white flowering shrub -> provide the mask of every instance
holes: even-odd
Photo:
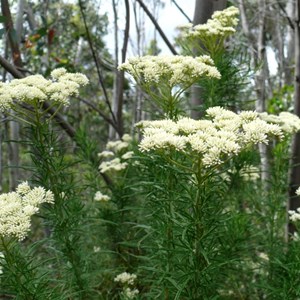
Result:
[[[230,265],[234,265],[235,258],[218,242],[227,236],[226,229],[234,236],[239,235],[240,228],[233,223],[243,218],[254,218],[263,229],[265,224],[260,224],[261,215],[256,220],[253,216],[256,209],[266,210],[259,201],[249,204],[243,192],[249,188],[254,195],[259,191],[260,177],[259,168],[251,162],[243,161],[249,152],[254,152],[258,144],[267,144],[272,143],[284,151],[286,143],[290,140],[291,136],[300,130],[300,119],[295,115],[283,112],[277,116],[265,113],[261,114],[254,111],[242,111],[238,113],[217,106],[207,109],[203,119],[195,120],[185,117],[180,117],[176,120],[169,119],[139,122],[136,126],[141,130],[142,138],[138,146],[149,169],[146,176],[153,181],[153,190],[148,190],[149,205],[153,210],[153,232],[158,233],[155,239],[158,244],[157,251],[154,255],[156,265],[165,273],[182,287],[174,290],[168,287],[168,280],[164,281],[162,289],[168,294],[172,290],[183,297],[199,299],[215,296],[210,290],[218,289],[223,296],[223,291],[213,284],[209,289],[197,289],[193,284],[189,284],[180,279],[191,274],[190,281],[199,283],[195,286],[203,286],[210,276],[210,271],[217,277],[212,268],[218,268],[211,261],[223,260]],[[240,268],[246,270],[248,278],[265,277],[269,274],[265,269],[267,262],[246,256],[242,244],[237,247],[242,254]],[[283,215],[273,208],[281,205],[278,195],[271,197],[278,197],[268,212],[268,217],[274,213],[274,226],[281,226]],[[174,269],[183,268],[176,275],[168,271],[164,264],[171,265]],[[242,294],[248,293],[249,286],[245,283],[240,289]],[[289,212],[293,221],[297,220],[298,212]],[[225,285],[231,286],[231,279],[225,279]],[[277,183],[277,194],[283,184]],[[225,265],[219,265],[220,271]],[[181,263],[177,265],[179,256]],[[148,160],[152,160],[152,164]]]

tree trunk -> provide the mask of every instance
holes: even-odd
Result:
[[[118,34],[119,30],[118,23],[118,4],[116,0],[112,0],[113,13],[114,17],[114,43],[115,41],[114,50],[114,72],[113,93],[112,107],[114,115],[116,116],[117,114],[118,100],[118,94],[119,78],[118,74],[119,56],[119,43]],[[116,131],[114,127],[110,125],[109,128],[109,140],[114,140],[116,137]]]
[[[23,19],[25,7],[25,0],[19,0],[18,2],[18,6],[16,22],[16,34],[18,45],[21,41],[23,30]]]
[[[195,0],[195,7],[193,21],[193,25],[203,24],[207,22],[207,21],[212,15],[214,11],[219,10],[223,10],[226,6],[228,0]],[[191,117],[194,119],[198,119],[202,117],[202,113],[199,109],[203,104],[203,100],[201,94],[201,88],[195,84],[192,86],[191,93]],[[197,52],[193,54],[197,57]]]
[[[290,177],[289,194],[289,210],[295,210],[300,207],[300,197],[295,194],[296,189],[300,186],[300,133],[297,133],[294,139],[292,148],[291,169]],[[300,31],[299,27],[300,23],[299,21],[300,13],[300,0],[296,0],[295,19],[295,24],[294,28],[295,32],[295,79],[294,83],[295,87],[294,98],[294,113],[300,118]],[[295,230],[293,224],[289,224],[288,229],[288,233],[293,234]]]
[[[288,25],[287,38],[287,54],[284,65],[284,84],[287,85],[292,85],[294,81],[293,75],[295,52],[295,30],[289,26]],[[290,19],[295,20],[295,2],[292,0],[288,0],[288,2],[286,6],[286,11]]]
[[[19,124],[14,121],[9,121],[9,153],[8,157],[10,167],[11,166],[9,174],[9,181],[10,189],[13,189],[17,186],[19,178],[19,147],[18,143],[19,137]],[[9,4],[7,0],[1,0],[1,7],[2,13],[5,18],[5,27],[11,49],[13,62],[16,67],[22,70],[23,66],[21,55],[19,48],[20,37],[14,28],[10,10]],[[18,4],[18,10],[17,14],[18,16],[18,22],[22,23],[23,19],[24,9],[24,0],[20,0]],[[22,28],[21,23],[18,27]],[[13,110],[11,113],[14,114]],[[22,21],[19,20],[22,19]]]

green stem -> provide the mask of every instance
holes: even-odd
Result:
[[[197,189],[196,198],[194,204],[194,208],[195,236],[194,246],[195,248],[195,273],[194,283],[195,287],[197,287],[201,284],[201,280],[202,272],[207,265],[208,262],[201,252],[201,245],[203,248],[203,243],[202,239],[205,231],[203,219],[203,213],[205,213],[203,207],[205,204],[205,182],[206,176],[203,176],[202,163],[201,157],[197,162],[195,173],[196,178],[197,182]],[[200,299],[201,295],[199,293],[201,289],[195,288],[194,291],[194,299]]]
[[[7,243],[4,237],[0,236],[1,241],[1,245],[3,249],[6,264],[6,268],[10,271],[8,272],[13,276],[11,285],[16,291],[18,296],[22,296],[24,300],[32,300],[37,299],[35,293],[31,291],[28,287],[28,285],[34,283],[34,278],[28,278],[30,271],[26,268],[24,268],[24,265],[27,266],[27,264],[23,264],[23,262],[21,266],[18,266],[18,261],[22,261],[25,259],[20,256],[20,250],[15,248],[19,246],[13,241]],[[9,244],[13,244],[10,250]]]

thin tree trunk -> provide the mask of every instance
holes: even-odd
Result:
[[[264,112],[266,109],[266,83],[268,71],[267,59],[266,55],[265,34],[266,3],[266,0],[259,0],[258,6],[259,8],[259,18],[258,22],[259,24],[258,29],[257,52],[257,62],[261,65],[260,70],[255,79],[257,99],[256,104],[256,112]],[[259,148],[261,163],[261,178],[264,183],[267,183],[270,175],[270,167],[268,153],[268,146],[264,144],[260,144]]]
[[[246,14],[244,0],[239,0],[239,6],[241,17],[241,22],[244,34],[247,37],[249,46],[252,63],[254,67],[260,66],[260,70],[255,77],[256,100],[255,107],[257,112],[264,112],[266,108],[266,100],[267,96],[266,87],[266,83],[268,79],[269,72],[266,54],[265,28],[266,12],[266,0],[258,0],[258,6],[259,10],[258,15],[258,21],[257,40],[252,32],[251,32]],[[268,180],[270,173],[269,155],[268,146],[260,143],[259,149],[261,164],[261,179],[265,184]]]
[[[23,30],[23,19],[25,8],[25,0],[19,0],[18,2],[18,6],[16,22],[16,34],[18,45],[21,41]]]
[[[300,186],[300,133],[296,133],[293,143],[292,150],[291,168],[289,190],[289,210],[295,210],[300,207],[300,197],[295,194],[296,189]],[[296,0],[295,19],[295,77],[294,86],[295,84],[294,101],[294,113],[300,118],[300,27],[299,29],[300,21],[299,22],[300,14],[300,0]],[[295,227],[290,223],[288,226],[288,232],[292,235],[295,231]]]
[[[114,12],[114,18],[115,50],[115,76],[113,94],[114,95],[113,100],[113,111],[116,118],[117,129],[118,137],[121,138],[124,132],[123,123],[123,104],[124,100],[123,98],[124,86],[124,82],[125,76],[123,71],[118,70],[118,57],[119,53],[118,36],[118,15],[116,10],[117,6],[115,0],[112,1]],[[130,16],[130,12],[129,1],[125,0],[126,19],[125,26],[123,42],[121,53],[121,63],[124,63],[126,59],[129,36]],[[114,128],[110,128],[109,135],[110,139],[116,138],[116,131]]]
[[[116,0],[112,0],[113,13],[114,17],[114,43],[115,41],[114,50],[114,76],[113,89],[113,93],[112,108],[115,115],[116,116],[117,115],[118,99],[118,94],[119,78],[118,73],[119,57],[118,59],[119,53],[119,43],[118,34],[119,30],[118,23],[118,11],[117,13],[118,8],[118,4]],[[114,127],[110,125],[109,128],[109,140],[114,140],[116,137],[116,131]]]
[[[27,2],[26,0],[25,6],[26,18],[28,22],[29,26],[32,31],[36,29],[36,23],[33,12],[31,6]]]
[[[292,85],[294,82],[293,71],[295,67],[294,63],[296,62],[294,61],[295,55],[295,29],[290,26],[288,27],[287,36],[287,54],[284,65],[284,84],[287,85]],[[288,0],[288,2],[286,6],[286,11],[289,19],[294,20],[295,20],[295,4],[294,0]]]
[[[19,44],[21,37],[21,32],[24,10],[24,0],[20,0],[18,4],[18,11],[17,11],[19,31],[19,37],[14,27],[11,15],[9,4],[7,0],[1,0],[1,7],[2,13],[5,18],[5,27],[11,49],[13,62],[16,67],[22,70],[23,66],[21,55],[19,48]],[[9,134],[9,149],[8,162],[10,166],[9,179],[9,183],[10,189],[14,189],[17,186],[19,178],[19,146],[18,142],[19,138],[19,123],[14,121],[10,121],[8,130]],[[10,114],[14,114],[13,110]]]

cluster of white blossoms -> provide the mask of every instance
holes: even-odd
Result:
[[[239,12],[238,8],[232,6],[222,11],[216,11],[212,16],[212,18],[207,21],[207,23],[194,26],[190,23],[178,27],[178,29],[182,31],[182,38],[193,39],[199,39],[203,40],[223,37],[221,38],[226,37],[232,34],[236,31],[234,27],[238,24],[238,18]]]
[[[124,272],[120,274],[115,277],[114,280],[116,282],[120,282],[122,284],[126,284],[133,285],[137,277],[135,274],[133,274],[126,272]]]
[[[123,292],[122,292],[126,299],[133,299],[139,294],[139,290],[138,289],[134,289],[131,287],[129,286],[133,286],[137,277],[135,274],[131,274],[127,272],[123,272],[115,277],[113,281],[118,282],[124,285],[123,290]]]
[[[54,203],[54,196],[51,191],[47,191],[42,187],[37,187],[31,188],[27,182],[22,182],[24,183],[19,184],[15,192],[6,193],[0,195],[0,235],[4,237],[14,237],[19,240],[23,240],[26,236],[30,228],[31,223],[30,220],[32,215],[36,214],[39,210],[39,205],[43,203]]]
[[[287,112],[282,112],[278,114],[280,115],[271,115],[264,112],[265,113],[260,113],[260,118],[269,123],[276,124],[277,124],[281,127],[282,131],[289,135],[290,134],[294,134],[300,130],[300,121],[299,117],[294,114]]]
[[[289,218],[292,222],[296,222],[300,220],[300,208],[297,208],[296,211],[290,210],[288,211],[289,217]],[[297,192],[295,192],[297,196],[300,196],[300,187],[295,191]]]
[[[254,111],[243,111],[238,114],[220,107],[211,107],[206,112],[207,119],[203,120],[194,120],[186,117],[182,118],[177,121],[168,120],[148,121],[142,121],[136,125],[142,129],[143,137],[139,145],[140,151],[160,150],[167,151],[171,149],[190,155],[201,158],[203,166],[210,167],[220,164],[230,157],[236,155],[246,148],[259,143],[268,143],[270,136],[276,137],[280,139],[284,136],[285,132],[283,128],[285,128],[284,124],[271,124],[261,119],[259,114]]]
[[[99,167],[99,172],[103,173],[111,171],[120,171],[125,169],[128,165],[127,160],[131,159],[133,155],[133,151],[127,151],[129,146],[132,139],[130,135],[124,133],[121,140],[109,141],[106,145],[106,149],[100,153],[98,153],[98,157],[105,160],[102,161]]]
[[[61,104],[65,106],[69,105],[69,97],[78,95],[80,87],[88,84],[88,80],[85,75],[78,73],[69,73],[63,68],[58,68],[51,72],[51,80],[46,79],[41,75],[33,75],[20,79],[15,79],[7,83],[0,83],[0,111],[4,111],[8,109],[12,108],[13,104],[20,102],[30,104],[34,104],[36,101],[41,102],[48,100],[58,104]]]
[[[111,198],[107,195],[103,194],[99,191],[97,191],[94,197],[94,201],[103,202],[108,202]]]
[[[300,208],[299,209],[298,207],[296,211],[290,210],[288,212],[289,216],[289,219],[293,222],[299,221],[300,219]]]
[[[124,289],[123,292],[123,293],[127,300],[128,299],[133,299],[139,294],[139,290],[137,289],[132,289],[129,287],[128,287]]]
[[[209,56],[200,56],[195,58],[188,56],[178,56],[180,55],[170,56],[165,55],[163,56],[146,56],[129,58],[127,63],[120,65],[119,69],[127,72],[134,77],[137,82],[143,82],[153,84],[159,84],[167,82],[170,87],[173,87],[177,85],[189,85],[202,77],[218,78],[222,77]]]

